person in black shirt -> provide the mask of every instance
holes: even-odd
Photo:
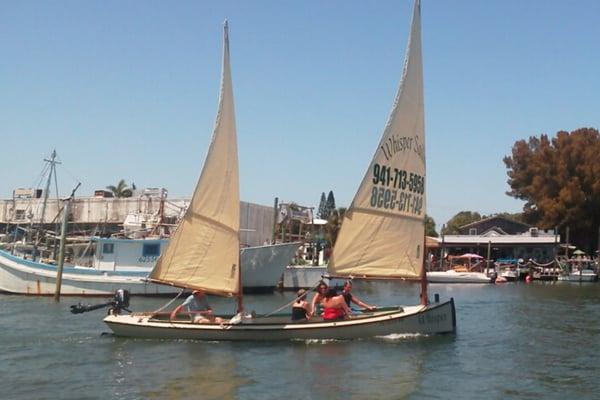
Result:
[[[291,317],[293,321],[305,321],[309,318],[310,314],[310,304],[306,300],[307,291],[301,288],[297,293],[297,297],[296,301],[292,304],[292,317]]]
[[[343,287],[342,294],[347,305],[350,307],[352,303],[353,303],[361,307],[370,311],[375,310],[377,306],[373,306],[363,302],[357,297],[351,294],[352,286],[352,282],[348,280],[345,283]]]

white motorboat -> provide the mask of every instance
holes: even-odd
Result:
[[[575,282],[596,282],[598,279],[597,266],[595,261],[587,258],[578,257],[576,258],[568,259],[562,263],[563,269],[562,273],[556,278],[560,281]]]
[[[440,271],[427,271],[427,278],[430,283],[493,283],[494,278],[484,272],[476,271],[474,269],[482,268],[484,258],[476,254],[468,253],[456,256],[452,255],[448,256],[449,268],[448,270]]]
[[[520,273],[518,269],[516,267],[512,266],[507,266],[503,267],[501,266],[497,269],[499,269],[499,276],[503,277],[507,281],[515,281],[519,279],[519,275]]]
[[[564,275],[559,275],[557,279],[560,281],[575,282],[596,282],[598,279],[598,275],[596,272],[589,270],[583,270],[579,271],[574,271]]]
[[[430,283],[493,283],[493,278],[481,272],[464,272],[452,270],[445,271],[427,271],[427,278]]]

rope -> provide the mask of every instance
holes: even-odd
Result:
[[[184,289],[183,289],[177,294],[178,295],[160,308],[154,311],[153,314],[159,313],[167,307],[177,299],[184,293]]]
[[[534,261],[535,260],[530,260],[529,262],[534,265],[540,267],[547,267],[552,265],[556,262],[558,264],[560,264],[558,260],[554,260],[550,262],[545,264],[541,264]]]
[[[303,294],[303,295],[295,297],[292,301],[287,303],[280,307],[268,313],[263,315],[262,317],[268,317],[290,306],[302,297],[306,295],[306,293]],[[313,287],[309,288],[308,292],[313,290],[322,283],[319,280]]]

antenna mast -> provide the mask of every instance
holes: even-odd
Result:
[[[56,178],[56,164],[60,164],[60,162],[56,161],[57,154],[55,149],[51,154],[50,159],[44,159],[44,161],[50,165],[48,176],[45,187],[43,200],[41,213],[40,218],[40,226],[36,233],[36,237],[33,248],[33,252],[32,257],[35,262],[37,258],[37,250],[40,240],[40,231],[43,231],[44,227],[44,220],[47,206],[47,202],[49,195],[50,186],[53,173]]]

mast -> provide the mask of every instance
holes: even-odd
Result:
[[[45,162],[49,163],[50,167],[48,176],[45,187],[41,213],[40,220],[40,227],[36,233],[36,237],[33,248],[33,261],[36,261],[37,257],[37,249],[40,239],[40,230],[43,230],[44,221],[47,204],[49,193],[50,185],[53,173],[56,175],[56,171],[55,168],[56,164],[60,164],[60,162],[56,161],[57,154],[55,149],[51,154],[50,159],[44,159]]]
[[[241,313],[244,309],[243,304],[243,289],[242,284],[241,263],[241,252],[240,250],[238,257],[238,266],[239,270],[238,277],[238,285],[239,291],[237,295],[237,313]]]
[[[420,281],[420,305],[428,305],[428,283],[426,271],[427,271],[426,264],[427,253],[426,252],[426,235],[424,235],[423,246],[423,264],[421,272]]]

